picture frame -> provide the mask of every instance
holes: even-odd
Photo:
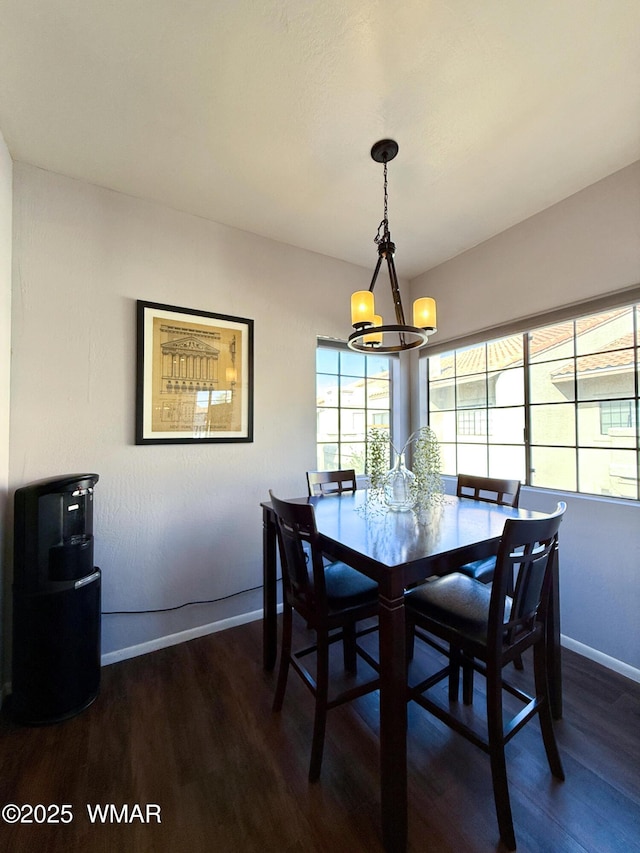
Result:
[[[253,320],[229,315],[137,300],[136,444],[163,444],[229,442],[253,442]]]

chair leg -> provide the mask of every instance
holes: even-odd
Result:
[[[328,638],[326,631],[318,631],[317,644],[317,662],[314,723],[311,757],[308,781],[314,782],[319,779],[322,763],[325,734],[328,696],[329,665]]]
[[[473,691],[474,675],[473,660],[463,656],[462,662],[463,684],[463,703],[466,705],[473,705]]]
[[[282,638],[281,651],[277,685],[273,703],[273,711],[277,712],[281,710],[285,693],[290,662],[292,643],[292,608],[285,603],[283,607]]]
[[[487,714],[489,751],[495,804],[497,817],[501,840],[509,850],[516,850],[516,845],[508,786],[505,756],[502,705],[502,686],[500,669],[488,662],[487,667]]]
[[[524,666],[521,655],[518,655],[513,661],[514,668],[519,671],[523,671],[524,670]]]
[[[449,655],[449,689],[448,693],[450,702],[457,702],[459,693],[459,678],[460,668],[462,661],[462,655],[460,649],[454,646],[450,646]]]
[[[356,631],[355,622],[351,622],[344,625],[342,632],[343,640],[343,648],[344,668],[346,672],[353,674],[357,673]]]
[[[544,643],[537,643],[534,647],[533,658],[535,686],[537,699],[541,702],[538,714],[543,742],[550,769],[554,777],[564,781],[565,776],[555,736],[553,721],[548,693],[548,684],[546,668],[546,648]]]

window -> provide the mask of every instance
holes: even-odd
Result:
[[[484,412],[476,410],[466,410],[462,409],[457,412],[458,432],[459,435],[487,435],[487,419]]]
[[[316,359],[317,417],[317,470],[335,470],[353,467],[357,473],[365,473],[367,434],[371,428],[389,428],[391,399],[390,360],[387,356],[364,355],[345,349],[318,345]]]
[[[628,428],[635,427],[636,421],[636,410],[633,401],[604,401],[600,403],[600,429],[601,435],[609,435],[611,429],[618,428]]]
[[[638,499],[639,442],[637,429],[639,340],[638,305],[602,312],[428,357],[429,420],[442,445],[443,473],[456,475],[459,471],[498,477],[517,477],[530,485],[594,494]]]

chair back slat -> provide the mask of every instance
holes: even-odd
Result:
[[[307,471],[307,478],[309,496],[315,496],[335,494],[339,494],[346,492],[355,491],[357,487],[356,474],[354,469],[345,469],[334,471]]]
[[[488,644],[498,651],[505,643],[510,644],[528,632],[533,631],[540,620],[544,619],[551,579],[551,572],[557,549],[558,529],[566,510],[566,502],[559,502],[554,513],[542,519],[507,519],[501,540],[495,568],[490,607]]]
[[[458,497],[465,497],[506,506],[518,507],[521,484],[519,480],[494,478],[463,474],[458,474],[456,493]]]

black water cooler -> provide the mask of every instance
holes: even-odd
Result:
[[[101,573],[93,564],[93,510],[94,488],[99,478],[97,474],[72,474],[31,484],[16,490],[14,505],[13,655],[11,711],[16,721],[31,725],[54,723],[76,715],[95,700],[99,689],[100,673]]]

